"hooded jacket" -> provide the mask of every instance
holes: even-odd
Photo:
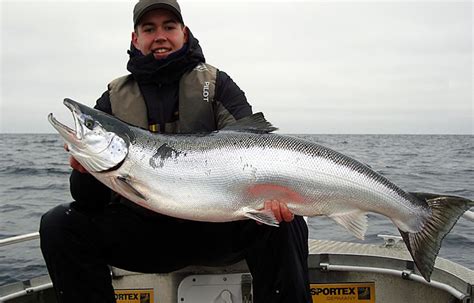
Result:
[[[179,81],[184,74],[190,71],[200,63],[205,63],[205,59],[198,41],[189,30],[189,42],[184,45],[182,49],[161,60],[156,60],[152,54],[145,56],[131,45],[131,49],[129,50],[130,60],[128,61],[127,68],[139,86],[147,106],[149,124],[159,124],[172,122],[177,118],[173,116],[177,109],[179,100]],[[217,112],[225,112],[236,120],[240,119],[251,114],[251,106],[248,104],[244,93],[236,84],[225,72],[217,70],[216,86],[214,99]],[[97,102],[96,107],[98,109],[111,114],[112,110],[110,100],[109,90],[107,90]]]
[[[156,60],[151,53],[145,56],[132,46],[128,52],[130,56],[127,66],[129,72],[138,85],[146,104],[148,120],[149,124],[173,123],[178,118],[175,114],[179,105],[179,83],[182,76],[196,67],[199,63],[205,63],[205,59],[198,41],[189,30],[189,40],[181,49],[164,59]],[[217,70],[214,99],[214,106],[215,120],[220,122],[215,124],[219,129],[227,124],[251,114],[251,107],[247,102],[245,94],[225,72]],[[101,208],[110,202],[115,196],[112,191],[89,174],[83,174],[73,169],[70,179],[70,188],[72,197],[83,207],[90,208]],[[112,109],[109,89],[97,101],[95,108],[112,115]]]

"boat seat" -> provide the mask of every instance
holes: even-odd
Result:
[[[225,266],[189,266],[179,270],[170,273],[164,274],[157,274],[160,275],[167,275],[195,274],[205,274],[238,273],[245,273],[249,272],[247,264],[245,259],[234,264]],[[112,277],[117,278],[126,276],[141,275],[144,273],[129,271],[115,267],[111,267]]]

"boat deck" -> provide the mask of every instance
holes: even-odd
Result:
[[[427,282],[419,275],[403,242],[397,243],[397,237],[388,237],[383,245],[378,245],[316,240],[309,240],[310,256],[308,260],[313,298],[313,302],[330,302],[325,300],[336,302],[381,302],[385,303],[416,302],[444,303],[453,302],[472,303],[474,279],[474,271],[442,258],[437,259],[431,282]],[[243,302],[246,290],[250,291],[250,276],[245,262],[240,262],[231,266],[217,267],[192,266],[167,274],[144,274],[125,271],[112,267],[113,285],[119,294],[121,290],[134,291],[150,291],[153,300],[147,301],[157,303],[194,302],[192,303],[211,302],[220,295],[226,303],[224,296]],[[17,283],[0,287],[0,301],[7,303],[56,303],[48,276],[44,276],[22,283]],[[374,292],[370,300],[354,301],[343,300],[341,295],[324,295],[323,290],[330,294],[332,289],[342,289],[348,285],[361,286],[370,284]],[[118,302],[139,302],[118,300]]]

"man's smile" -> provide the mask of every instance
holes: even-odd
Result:
[[[165,56],[169,55],[169,54],[172,50],[171,48],[159,47],[161,48],[152,49],[152,53],[154,54],[155,58],[161,58]]]

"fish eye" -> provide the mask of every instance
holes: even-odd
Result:
[[[94,120],[90,119],[86,119],[84,123],[84,124],[88,129],[92,130],[94,126],[95,125]]]

